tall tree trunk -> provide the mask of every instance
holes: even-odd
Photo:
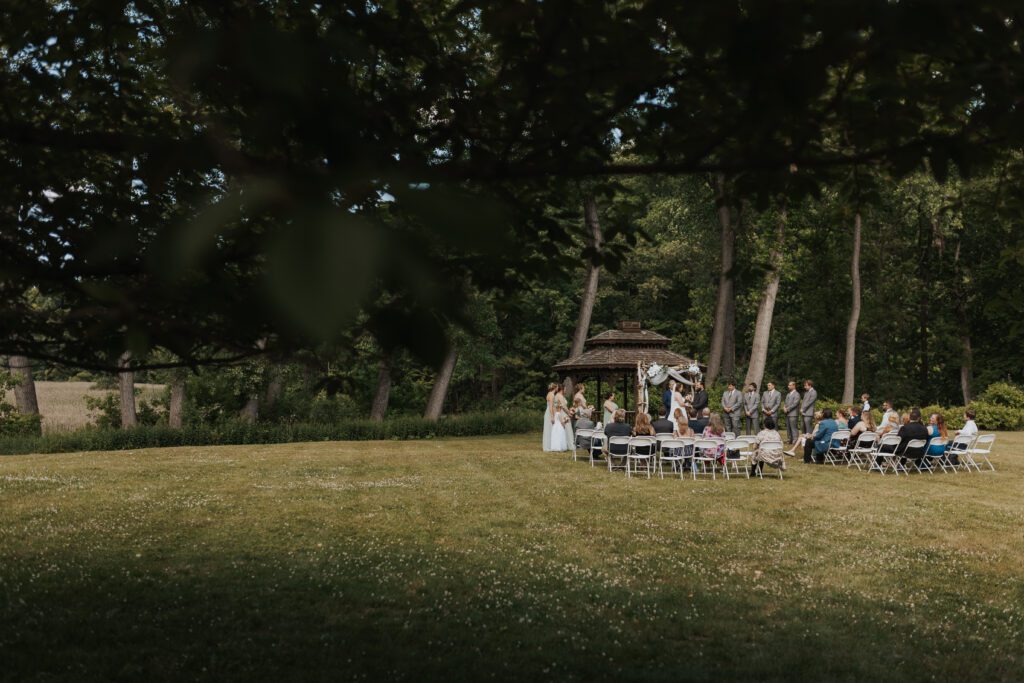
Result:
[[[846,335],[846,344],[844,378],[844,385],[842,403],[849,405],[853,403],[855,390],[856,345],[857,331],[861,309],[861,288],[860,265],[862,225],[861,214],[859,209],[854,216],[853,243],[851,261],[852,300]]]
[[[131,353],[126,351],[119,359],[118,365],[121,369],[118,374],[120,393],[121,417],[122,428],[126,429],[137,425],[137,419],[134,386],[134,372],[130,369]]]
[[[969,405],[973,397],[973,355],[967,309],[964,299],[962,266],[960,258],[961,245],[959,239],[956,245],[954,259],[954,286],[955,309],[961,346],[961,357],[960,380],[964,406]]]
[[[424,413],[424,417],[429,420],[437,420],[441,416],[457,358],[457,348],[452,343],[436,376]]]
[[[391,373],[391,361],[389,355],[385,354],[379,360],[377,387],[371,408],[370,419],[376,421],[382,421],[387,413],[390,391],[392,382]]]
[[[260,409],[265,413],[272,411],[283,390],[283,378],[281,372],[280,366],[274,365],[270,367],[268,384],[265,389]]]
[[[743,385],[754,384],[760,387],[764,374],[774,310],[780,284],[782,251],[787,217],[786,205],[781,207],[774,243],[770,251],[770,270],[766,277],[764,291],[759,305],[747,374]]]
[[[592,259],[589,264],[588,271],[569,357],[573,358],[583,353],[584,345],[588,335],[594,307],[598,290],[600,266]],[[584,218],[588,231],[588,248],[594,252],[594,259],[600,254],[602,243],[602,234],[600,226],[596,201],[593,195],[588,194],[584,198]]]
[[[258,394],[253,394],[248,399],[241,410],[240,409],[239,417],[241,421],[251,424],[255,423],[258,419],[260,403],[260,399]]]
[[[28,415],[37,415],[39,411],[35,384],[31,364],[27,356],[9,356],[9,365],[13,375],[20,381],[14,388],[15,399],[17,408],[20,413]]]
[[[183,426],[183,414],[185,395],[186,370],[182,368],[178,368],[173,371],[170,384],[170,399],[168,413],[168,422],[170,428],[179,429]]]
[[[737,358],[736,347],[735,302],[735,282],[730,281],[730,294],[724,326],[725,334],[721,366],[721,376],[731,380],[735,379],[736,373],[736,362]]]
[[[726,177],[720,173],[715,177],[715,198],[717,214],[721,231],[721,259],[718,290],[707,370],[707,384],[713,384],[722,369],[723,357],[728,357],[727,344],[730,310],[734,311],[733,270],[734,266],[735,228],[734,213],[729,204],[726,191]],[[734,325],[732,332],[733,344],[732,363],[734,367]]]

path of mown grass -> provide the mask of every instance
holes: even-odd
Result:
[[[792,465],[786,481],[631,481],[538,450],[535,436],[384,443],[325,443],[178,449],[0,458],[0,677],[14,680],[207,679],[288,680],[335,679],[511,678],[691,680],[929,680],[933,679],[1018,680],[1024,675],[1024,503],[1024,434],[1002,434],[997,445],[997,474],[879,477],[842,469]]]

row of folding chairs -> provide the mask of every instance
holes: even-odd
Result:
[[[923,457],[914,460],[914,467],[919,472],[933,473],[938,469],[944,472],[971,471],[981,471],[979,460],[983,461],[991,471],[996,471],[989,458],[996,438],[994,434],[958,436],[948,443],[942,453],[928,453],[932,446],[942,444],[944,440],[940,437],[934,437],[927,441],[920,439],[910,441],[900,450],[901,437],[895,434],[878,435],[874,432],[865,432],[858,435],[852,445],[850,430],[838,430],[833,435],[824,457],[826,463],[834,465],[845,464],[849,467],[867,468],[869,472],[877,471],[884,475],[887,471],[910,474],[904,461],[907,452],[924,452]]]
[[[577,430],[573,453],[573,461],[578,459],[581,451],[593,467],[603,460],[610,471],[622,470],[628,477],[644,474],[649,478],[654,475],[664,478],[666,467],[670,474],[677,474],[682,479],[688,472],[694,480],[699,476],[709,476],[714,480],[720,474],[727,479],[734,475],[750,476],[750,458],[757,446],[755,437],[710,438],[696,437],[675,437],[670,434],[658,434],[654,436],[619,436],[607,437],[601,430]],[[718,451],[722,445],[725,451],[724,461],[719,462]],[[757,475],[763,479],[762,468],[757,468]],[[778,479],[783,479],[781,468],[778,472]],[[776,446],[782,451],[781,438]]]

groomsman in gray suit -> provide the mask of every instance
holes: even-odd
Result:
[[[759,424],[759,419],[758,415],[759,409],[759,399],[757,393],[757,384],[750,383],[743,395],[744,426],[747,434],[752,435],[757,435]]]
[[[740,434],[740,417],[742,401],[740,392],[736,390],[734,382],[730,382],[726,390],[722,396],[722,403],[723,415],[727,430],[736,435]]]
[[[781,393],[776,390],[773,382],[768,382],[766,391],[762,393],[761,402],[762,415],[766,418],[770,417],[777,422],[778,418],[777,414],[782,400]]]
[[[790,444],[795,444],[800,435],[799,426],[799,409],[801,398],[794,380],[788,383],[789,391],[785,399],[784,410],[786,419],[787,433],[787,439]]]
[[[801,408],[801,414],[803,418],[805,433],[811,433],[817,397],[817,393],[813,386],[813,381],[809,380],[805,380],[804,385],[805,391],[802,399]]]

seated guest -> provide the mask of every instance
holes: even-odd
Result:
[[[707,424],[702,433],[702,438],[713,438],[722,440],[716,450],[716,455],[717,459],[720,464],[724,463],[725,457],[725,446],[724,435],[726,430],[725,423],[722,417],[719,413],[712,413]]]
[[[848,422],[848,428],[852,430],[854,429],[856,425],[860,422],[861,418],[861,409],[857,406],[850,406],[848,413],[849,417]]]
[[[929,439],[941,438],[943,442],[930,445],[925,453],[928,455],[941,455],[945,453],[946,447],[946,442],[948,439],[948,433],[944,417],[940,414],[936,413],[932,413],[929,418],[929,422],[928,429]]]
[[[659,409],[659,419],[653,421],[652,425],[656,434],[670,434],[674,432],[674,425],[671,420],[667,420],[667,407],[663,404]]]
[[[674,436],[679,437],[693,437],[695,433],[693,429],[688,426],[693,422],[691,421],[687,421],[682,409],[680,408],[676,408],[676,424],[678,427],[673,433]]]
[[[976,413],[972,410],[967,410],[964,415],[965,423],[963,428],[957,431],[956,436],[961,436],[972,437],[978,435],[978,428],[974,420]],[[956,450],[947,448],[949,462],[954,465],[959,465],[959,456]]]
[[[923,440],[926,444],[930,436],[928,430],[922,423],[920,409],[915,407],[907,415],[907,421],[901,428],[899,432],[901,440],[896,452],[902,456],[902,460],[905,464],[907,459],[912,459],[918,466],[924,455],[925,447],[908,450],[907,445],[912,440]]]
[[[624,409],[616,409],[613,414],[613,421],[606,425],[604,431],[609,438],[615,436],[632,436],[632,429],[625,423],[626,413]],[[625,455],[628,450],[628,444],[609,444],[609,453],[616,455]]]
[[[905,412],[901,417],[901,422],[900,429],[897,429],[897,433],[901,433],[902,427],[910,423],[911,419],[909,412]]]
[[[893,408],[893,404],[891,400],[886,400],[883,404],[883,416],[879,425],[878,434],[884,435],[897,430],[899,426],[899,416]]]
[[[751,458],[751,475],[760,474],[765,463],[784,471],[786,467],[782,447],[782,439],[777,429],[776,422],[773,417],[767,416],[763,423],[763,427],[756,436],[756,442],[757,448]]]
[[[633,436],[654,436],[656,432],[651,423],[650,418],[645,412],[638,412],[636,416],[633,432]]]
[[[813,417],[814,423],[811,432],[800,435],[793,444],[791,449],[788,451],[784,451],[785,455],[795,456],[797,452],[803,450],[808,440],[813,440],[813,435],[817,430],[823,418],[823,410],[816,410]]]
[[[579,447],[589,452],[591,445],[591,438],[578,436],[578,432],[581,430],[592,430],[597,426],[591,419],[591,413],[588,412],[578,419],[576,425],[576,431],[577,435],[576,439]]]
[[[804,454],[804,463],[816,462],[818,464],[824,464],[824,455],[830,446],[833,434],[838,430],[838,424],[832,417],[832,409],[823,409],[822,418],[813,436],[805,441]]]
[[[860,413],[860,419],[854,424],[850,425],[851,437],[850,442],[852,446],[855,442],[858,435],[867,432],[873,432],[877,429],[870,411]]]
[[[966,410],[964,415],[965,421],[964,427],[957,432],[957,436],[976,436],[978,433],[978,428],[975,422],[975,412],[972,410]]]
[[[846,413],[842,408],[837,409],[834,420],[835,418],[839,429],[849,429]]]
[[[655,430],[648,415],[643,412],[639,412],[636,417],[635,424],[633,432],[634,436],[655,436]],[[636,453],[643,455],[653,455],[656,445],[652,444],[647,446],[635,446]]]
[[[689,429],[695,434],[703,434],[704,429],[707,427],[709,422],[711,413],[709,408],[703,408],[700,413],[697,413],[694,419],[689,420]]]

